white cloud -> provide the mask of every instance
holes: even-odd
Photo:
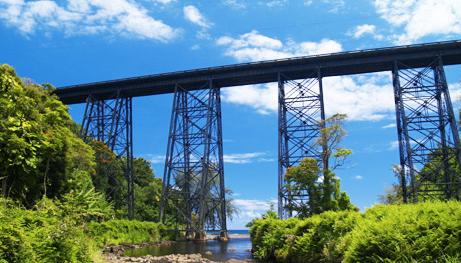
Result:
[[[244,1],[238,0],[224,0],[223,3],[224,4],[234,9],[240,10],[242,9],[246,9],[247,6],[246,5]]]
[[[272,162],[275,160],[267,156],[267,153],[261,152],[250,152],[248,153],[242,153],[224,154],[223,157],[225,163],[236,164],[245,164],[257,162]],[[159,154],[146,154],[142,156],[152,164],[165,164],[165,155]],[[195,158],[193,155],[191,158]]]
[[[363,176],[357,175],[353,178],[357,180],[362,180],[363,178]]]
[[[375,25],[367,24],[362,24],[364,25],[359,25],[355,28],[351,34],[353,37],[357,39],[362,37],[365,35],[371,35],[374,39],[379,40],[385,39],[384,38],[384,36],[376,33],[376,27]]]
[[[342,50],[341,46],[338,42],[328,39],[323,39],[319,42],[304,42],[296,43],[295,41],[289,40],[284,43],[282,41],[260,34],[257,30],[252,31],[241,35],[237,38],[226,36],[221,37],[216,40],[216,44],[222,46],[226,47],[225,55],[232,57],[239,61],[257,61],[262,60],[286,58],[295,56],[312,55],[338,52]]]
[[[387,149],[391,150],[394,150],[399,148],[399,141],[393,141],[389,143],[389,148]]]
[[[327,114],[342,113],[348,114],[350,120],[379,120],[387,117],[394,109],[394,98],[389,73],[378,73],[357,76],[329,77],[323,79],[324,86],[325,108]],[[318,42],[296,42],[292,40],[283,41],[260,34],[256,31],[252,31],[236,38],[224,36],[217,39],[216,44],[225,47],[225,55],[242,62],[284,58],[298,56],[322,54],[342,51],[342,45],[334,40],[324,39]],[[268,114],[277,112],[278,106],[277,102],[278,92],[277,84],[268,84],[234,87],[223,89],[223,101],[236,104],[247,105],[254,108],[261,114]]]
[[[165,155],[156,154],[158,155],[151,154],[147,154],[143,157],[147,160],[152,164],[164,164],[165,162]]]
[[[346,113],[349,120],[370,120],[375,121],[391,117],[394,111],[394,102],[392,86],[390,84],[386,85],[380,85],[381,78],[377,78],[374,74],[370,74],[366,79],[348,76],[342,77],[329,77],[323,79],[325,110],[328,116],[337,113]],[[253,108],[258,112],[262,114],[272,114],[277,112],[278,108],[278,88],[276,83],[271,83],[267,84],[240,86],[222,89],[223,102],[249,106]]]
[[[393,91],[391,84],[383,85],[375,80],[373,74],[369,74],[370,77],[364,82],[360,82],[357,77],[351,77],[349,76],[325,78],[323,82],[324,90],[324,96],[325,110],[328,115],[339,113],[346,113],[349,120],[357,120],[362,121],[367,120],[376,121],[388,118],[395,109]]]
[[[177,0],[150,0],[153,1],[155,3],[164,4],[162,5],[167,5],[172,3],[176,1]]]
[[[255,152],[253,153],[246,153],[228,154],[224,154],[223,158],[225,163],[238,164],[244,164],[256,162],[272,162],[275,160],[273,159],[264,157],[268,154],[261,152]]]
[[[192,5],[188,5],[183,8],[183,10],[184,18],[190,22],[203,28],[210,28],[213,24],[207,20],[202,14],[197,7],[196,7]]]
[[[335,13],[340,11],[345,5],[345,1],[343,0],[322,0],[322,2],[330,5],[332,7],[329,10],[329,12]]]
[[[242,105],[247,105],[252,107],[262,114],[269,114],[277,111],[278,106],[277,101],[278,93],[278,89],[276,84],[268,84],[264,85],[252,85],[232,87],[228,88],[222,89],[222,98],[224,102]]]
[[[393,27],[403,30],[403,33],[399,34],[393,36],[394,41],[399,44],[406,44],[414,42],[424,37],[432,35],[445,36],[452,34],[461,34],[461,1],[456,0],[406,0],[402,1],[384,0],[375,0],[374,3],[377,13]]]
[[[457,83],[453,83],[448,85],[451,99],[455,107],[461,107],[461,83],[459,82]]]
[[[0,0],[0,20],[11,26],[18,28],[21,33],[28,35],[40,30],[48,32],[53,29],[63,31],[66,35],[109,33],[115,35],[133,36],[138,38],[155,40],[164,42],[172,40],[178,35],[180,30],[171,27],[160,20],[154,18],[148,14],[148,10],[139,4],[128,0],[101,0],[97,1],[83,0],[66,0],[67,5],[58,5],[55,1],[47,0],[32,1],[14,0]]]
[[[386,129],[391,128],[395,128],[396,127],[396,123],[392,123],[385,125],[380,128]]]
[[[274,199],[270,200],[266,200],[244,199],[235,199],[234,198],[233,203],[240,211],[240,212],[236,219],[237,220],[245,222],[249,222],[250,221],[254,218],[259,217],[271,208],[271,204],[276,204],[277,200]]]
[[[266,0],[268,1],[264,1],[263,4],[267,5],[266,6],[271,8],[276,7],[280,7],[284,6],[289,2],[286,0]]]
[[[314,4],[315,3],[320,3],[328,5],[330,7],[328,11],[328,12],[335,13],[339,12],[340,10],[344,8],[345,4],[345,1],[343,0],[316,0],[318,1],[310,0],[304,0],[304,2],[303,2],[305,6],[310,6]]]

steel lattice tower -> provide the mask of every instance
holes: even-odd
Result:
[[[416,202],[436,198],[447,199],[460,198],[461,181],[459,168],[461,163],[460,144],[458,131],[441,58],[436,58],[431,64],[424,68],[415,69],[398,62],[394,63],[393,78],[400,158],[401,172],[400,177],[404,201]]]
[[[227,237],[225,189],[224,183],[222,138],[220,90],[210,81],[205,83],[197,90],[184,89],[181,85],[176,85],[174,97],[164,174],[161,205],[161,219],[164,220],[166,209],[171,209],[177,216],[179,221],[186,226],[186,236],[190,239],[195,232],[195,239],[202,239],[205,230],[221,230],[221,237]]]
[[[114,99],[108,100],[100,100],[90,95],[87,100],[82,126],[81,135],[87,142],[89,138],[103,142],[117,155],[117,157],[124,161],[124,171],[127,182],[127,194],[128,216],[131,220],[134,215],[134,202],[133,179],[133,153],[132,114],[132,98],[128,97],[121,97],[118,93],[114,95]],[[109,179],[114,187],[115,177],[111,176]],[[110,189],[111,192],[117,189]]]
[[[323,127],[325,118],[323,99],[322,79],[319,71],[310,78],[299,80],[292,80],[286,75],[280,74],[278,83],[279,91],[279,97],[278,101],[279,105],[279,159],[278,182],[278,217],[285,218],[293,216],[291,209],[288,207],[301,206],[308,202],[307,189],[300,189],[293,185],[288,187],[285,177],[286,170],[292,166],[299,165],[300,161],[306,158],[312,158],[318,161],[319,166],[322,167],[322,148],[316,143],[321,135],[320,131]]]

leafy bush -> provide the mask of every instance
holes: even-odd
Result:
[[[111,220],[104,222],[90,222],[87,227],[88,227],[87,231],[89,236],[96,240],[97,244],[101,246],[104,245],[114,245],[126,243],[156,242],[162,239],[161,232],[163,228],[161,224],[150,222],[144,222],[133,220],[134,221],[124,220]]]
[[[272,218],[261,219],[253,221],[250,231],[254,254],[256,258],[263,260],[274,259],[279,262],[437,262],[459,262],[461,258],[461,202],[452,201],[414,204],[408,205],[380,205],[367,210],[364,214],[352,211],[330,211],[304,219],[293,219],[283,220]]]
[[[365,212],[365,220],[352,231],[343,241],[348,249],[345,254],[344,262],[381,262],[385,259],[400,262],[408,261],[429,262],[435,262],[445,256],[449,258],[458,257],[461,252],[461,202],[430,202],[413,205],[407,205],[377,206]]]
[[[164,228],[161,224],[148,222],[121,220],[111,220],[103,222],[92,221],[88,223],[82,220],[82,212],[85,217],[89,216],[101,215],[98,207],[92,207],[87,204],[85,209],[85,203],[93,204],[93,198],[86,198],[70,203],[55,201],[45,198],[38,202],[34,209],[27,210],[21,207],[19,203],[6,199],[0,198],[0,263],[8,262],[93,262],[99,253],[99,248],[105,245],[127,243],[156,242],[167,236],[162,236]],[[75,211],[70,210],[73,206]],[[94,196],[92,193],[87,195]]]
[[[83,231],[83,227],[77,225],[66,217],[62,218],[59,214],[59,209],[51,200],[43,200],[40,205],[33,210],[26,210],[21,208],[16,204],[10,201],[4,199],[0,199],[0,263],[2,259],[8,262],[92,262],[93,242],[86,237]]]

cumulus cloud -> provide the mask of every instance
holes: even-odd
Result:
[[[260,34],[258,31],[254,30],[250,32],[243,34],[236,38],[228,36],[222,36],[216,40],[216,44],[222,46],[226,47],[225,55],[232,57],[239,61],[253,61],[275,59],[286,58],[296,56],[311,55],[338,52],[342,50],[341,45],[336,41],[328,39],[324,39],[319,42],[302,42],[298,43],[292,40],[289,40],[285,43],[277,39]]]
[[[204,17],[197,7],[196,7],[192,5],[188,5],[183,8],[184,18],[190,22],[201,27],[206,28],[210,28],[212,24]]]
[[[254,218],[259,217],[271,208],[271,204],[277,204],[277,199],[267,200],[245,199],[234,199],[233,204],[238,208],[240,212],[236,219],[236,220],[245,222],[249,222],[250,220]]]
[[[357,180],[362,180],[363,178],[363,176],[357,175],[353,178]]]
[[[57,2],[49,0],[30,1],[18,0],[0,0],[0,20],[4,22],[10,26],[15,27],[22,33],[28,35],[40,30],[44,31],[48,31],[53,29],[62,31],[68,35],[87,34],[106,33],[129,36],[160,41],[165,42],[173,39],[179,34],[179,30],[174,28],[155,18],[149,15],[148,10],[139,4],[128,0],[101,0],[97,1],[83,0],[67,0],[66,4],[60,5]]]
[[[342,113],[348,114],[350,120],[380,120],[387,117],[394,109],[393,93],[389,73],[379,73],[357,76],[328,77],[323,79],[324,86],[325,108],[327,114]],[[289,57],[322,54],[342,51],[342,45],[334,40],[324,39],[318,42],[307,41],[303,42],[296,42],[292,40],[283,41],[263,35],[255,30],[237,37],[224,36],[217,39],[216,44],[225,47],[224,54],[242,62],[285,58]],[[278,107],[277,100],[278,89],[275,83],[267,84],[243,86],[223,89],[223,101],[252,107],[262,114],[269,114],[277,112]]]
[[[375,25],[367,24],[362,24],[364,25],[359,25],[356,27],[355,28],[351,34],[353,37],[357,39],[362,37],[366,35],[370,35],[371,36],[375,39],[377,40],[381,40],[384,39],[384,36],[376,33],[376,27]]]
[[[374,5],[378,14],[392,26],[403,30],[403,33],[393,36],[394,40],[398,44],[406,44],[414,42],[424,37],[434,35],[440,36],[454,34],[461,34],[461,1],[445,0],[406,0],[402,1],[384,0],[375,0]]]
[[[270,83],[272,84],[260,85],[251,85],[232,87],[222,89],[222,98],[224,102],[232,103],[235,104],[251,106],[255,109],[260,113],[265,115],[270,114],[276,112],[278,108],[277,99],[278,95],[278,91],[277,84]]]

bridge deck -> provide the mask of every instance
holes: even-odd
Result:
[[[172,93],[176,84],[180,84],[187,89],[200,89],[205,81],[212,80],[214,84],[220,87],[226,87],[261,83],[276,82],[278,78],[278,73],[282,73],[291,79],[298,79],[316,76],[319,68],[323,77],[387,71],[392,69],[394,61],[398,61],[410,67],[423,67],[429,65],[436,56],[441,56],[445,65],[461,64],[461,40],[383,48],[301,57],[230,65],[167,73],[92,83],[70,86],[60,88],[55,92],[65,104],[83,103],[89,94],[101,99],[112,99],[119,89],[121,96],[132,97]]]

